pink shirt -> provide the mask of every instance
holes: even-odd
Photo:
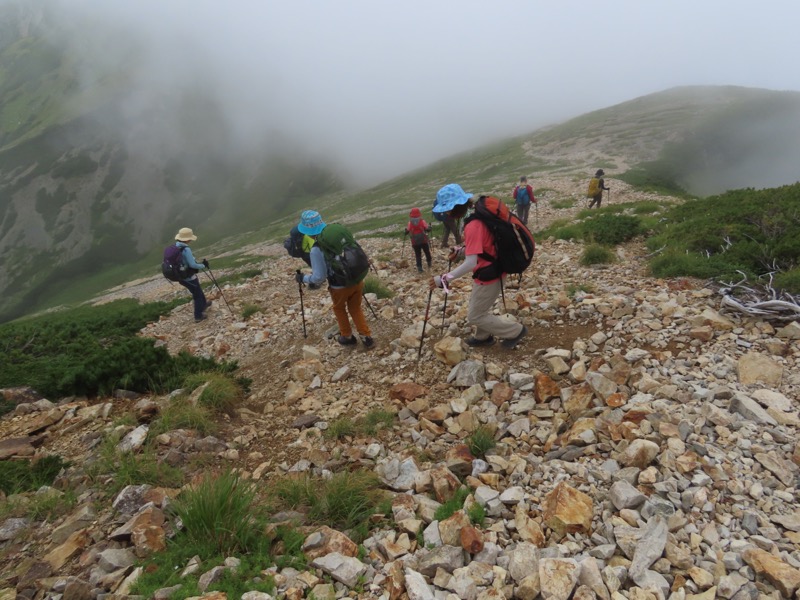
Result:
[[[494,238],[484,223],[477,219],[471,219],[464,228],[465,246],[465,255],[478,255],[477,265],[474,271],[492,264],[479,255],[486,253],[495,258],[496,252]],[[499,278],[488,281],[483,281],[476,279],[472,280],[477,284],[482,285],[491,284],[499,280]]]

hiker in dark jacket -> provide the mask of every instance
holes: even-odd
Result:
[[[418,272],[423,272],[422,265],[422,253],[425,253],[428,269],[431,269],[432,260],[428,235],[431,230],[431,226],[423,219],[420,209],[415,207],[411,209],[409,216],[410,218],[405,230],[406,234],[410,235],[412,248],[415,254],[416,264]]]
[[[199,263],[196,261],[188,244],[198,239],[190,228],[181,228],[175,237],[176,242],[176,246],[182,248],[182,259],[187,266],[194,271],[191,276],[178,282],[182,286],[189,290],[193,297],[194,313],[195,322],[200,322],[207,318],[206,311],[213,303],[207,300],[197,276],[197,272],[209,267],[208,259],[204,259]]]
[[[596,204],[599,209],[602,201],[603,190],[610,190],[610,188],[606,187],[603,179],[604,173],[604,169],[598,169],[595,174],[595,176],[592,180],[597,179],[596,188],[596,193],[590,197],[592,197],[592,200],[590,203],[588,208],[592,208]],[[590,182],[590,187],[593,187],[593,182]]]
[[[345,346],[357,344],[357,339],[353,334],[350,318],[359,334],[363,345],[367,348],[371,348],[374,344],[369,326],[362,309],[362,299],[364,287],[364,280],[347,288],[336,284],[331,266],[327,263],[324,252],[316,242],[310,249],[310,258],[312,270],[311,274],[304,274],[298,270],[296,277],[296,282],[309,285],[310,288],[320,287],[327,278],[329,284],[328,288],[333,304],[332,308],[338,324],[340,334],[337,340],[339,344]],[[301,219],[297,230],[315,240],[327,226],[317,211],[307,210],[301,214]]]
[[[498,337],[503,339],[501,346],[510,349],[514,348],[527,333],[527,329],[524,325],[493,315],[492,308],[501,290],[501,278],[485,281],[474,278],[467,316],[468,322],[476,327],[475,334],[465,342],[470,346],[492,346]],[[452,280],[491,264],[483,255],[496,256],[496,250],[493,236],[485,224],[478,219],[468,219],[464,232],[465,240],[465,247],[454,251],[450,256],[451,262],[463,253],[465,259],[463,263],[448,273],[433,277],[430,282],[430,289],[446,287]],[[433,212],[445,212],[457,219],[463,218],[473,203],[473,194],[467,193],[457,184],[450,184],[440,189],[437,195],[437,204],[433,207]]]

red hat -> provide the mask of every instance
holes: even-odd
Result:
[[[418,218],[422,217],[420,209],[415,207],[411,209],[410,214],[410,218]]]

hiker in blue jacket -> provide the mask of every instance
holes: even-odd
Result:
[[[188,278],[179,281],[178,283],[190,291],[193,298],[195,322],[200,322],[207,318],[206,311],[213,303],[207,300],[200,284],[197,274],[200,270],[206,269],[210,266],[206,258],[199,263],[195,259],[191,250],[189,244],[197,239],[191,228],[181,228],[175,237],[176,242],[176,246],[182,248],[182,258],[186,265],[194,271]]]

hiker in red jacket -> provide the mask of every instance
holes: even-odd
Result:
[[[531,203],[536,203],[532,187],[528,185],[526,176],[521,176],[519,185],[516,186],[513,192],[513,197],[516,203],[516,210],[517,216],[523,224],[527,225]]]
[[[465,247],[461,249],[454,249],[450,256],[451,262],[461,255],[465,256],[464,262],[448,273],[433,277],[429,283],[430,289],[446,287],[449,282],[468,273],[473,273],[473,285],[469,303],[467,318],[469,324],[475,326],[475,334],[466,341],[467,345],[474,347],[491,346],[496,342],[496,338],[502,338],[501,346],[508,349],[514,349],[527,333],[527,328],[522,324],[494,315],[492,309],[495,302],[501,291],[501,277],[487,281],[475,277],[475,272],[491,264],[487,257],[497,257],[493,235],[485,224],[478,219],[468,219],[464,231]],[[458,184],[448,184],[439,190],[434,212],[446,213],[457,219],[463,218],[473,203],[473,194],[464,192]]]
[[[410,236],[412,248],[415,254],[416,264],[418,272],[423,273],[421,256],[423,251],[425,253],[428,269],[430,269],[432,261],[428,234],[431,230],[431,226],[423,219],[420,209],[415,207],[411,210],[409,215],[410,219],[404,232]]]

